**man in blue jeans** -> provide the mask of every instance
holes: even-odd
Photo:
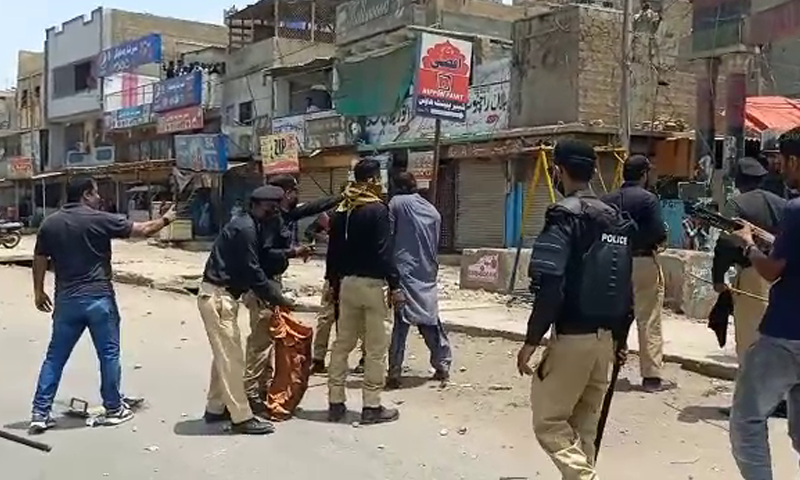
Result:
[[[95,181],[89,177],[77,177],[68,185],[66,202],[60,210],[46,219],[39,229],[34,253],[33,276],[35,303],[38,310],[53,313],[53,328],[50,342],[39,376],[29,431],[33,433],[41,433],[55,425],[51,415],[52,406],[65,365],[84,330],[88,328],[99,359],[101,378],[101,393],[107,424],[119,424],[131,419],[134,414],[123,401],[120,391],[121,374],[120,359],[120,318],[112,285],[111,238],[145,237],[158,232],[175,218],[175,212],[171,209],[161,218],[141,223],[128,221],[124,216],[99,211],[100,199]],[[49,261],[52,261],[55,274],[55,302],[51,301],[44,288],[44,280]]]
[[[765,236],[754,233],[754,227],[748,223],[735,233],[742,240],[745,254],[759,275],[769,282],[774,282],[770,288],[769,303],[759,328],[760,338],[746,351],[738,374],[730,422],[730,435],[733,455],[744,480],[773,480],[767,421],[768,417],[783,399],[787,398],[789,435],[795,450],[800,453],[800,322],[798,318],[800,283],[800,197],[788,202],[770,254],[766,256],[754,243]],[[796,188],[800,183],[800,127],[783,134],[779,140],[782,170],[789,187]]]

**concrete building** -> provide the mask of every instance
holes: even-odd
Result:
[[[17,88],[16,92],[17,122],[20,133],[20,156],[32,159],[36,172],[44,169],[43,160],[47,158],[41,147],[46,146],[46,131],[44,127],[44,56],[43,52],[20,51],[18,55],[17,70]]]
[[[104,82],[95,77],[93,65],[101,52],[120,43],[156,33],[161,35],[162,57],[164,61],[177,60],[181,54],[211,46],[224,45],[227,39],[227,30],[220,26],[111,9],[99,8],[91,12],[90,17],[78,16],[46,31],[45,50],[46,97],[45,114],[49,132],[49,169],[62,168],[70,151],[78,155],[94,155],[96,146],[101,142],[103,129],[102,120],[105,100]],[[161,77],[162,65],[154,64],[135,69],[136,74],[157,78]]]

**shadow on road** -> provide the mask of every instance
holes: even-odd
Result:
[[[226,423],[214,424],[208,424],[202,419],[194,419],[190,420],[187,420],[176,423],[173,430],[176,435],[181,436],[221,436],[230,434],[229,430],[230,426]]]
[[[717,406],[707,406],[692,405],[685,407],[679,412],[678,419],[680,422],[687,423],[696,423],[702,421],[726,421],[730,418],[724,413],[723,407]]]
[[[309,410],[298,408],[294,414],[294,418],[307,421],[321,423],[330,423],[328,420],[328,410]],[[359,412],[348,410],[345,419],[338,423],[347,424],[351,424],[355,422],[360,422],[361,417]]]
[[[84,419],[65,416],[56,417],[56,422],[55,430],[72,430],[84,428],[88,428]],[[28,420],[5,424],[3,427],[12,430],[27,431],[30,423]]]

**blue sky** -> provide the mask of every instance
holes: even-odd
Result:
[[[16,77],[16,59],[18,50],[28,50],[41,51],[43,47],[45,30],[81,14],[88,16],[91,11],[100,5],[96,0],[10,0],[3,5],[3,25],[0,29],[0,88],[7,88],[14,85]],[[167,0],[117,0],[101,5],[105,8],[114,8],[163,16],[175,17],[198,21],[222,24],[223,10],[235,4],[230,0]],[[241,8],[257,0],[245,0],[236,5]]]

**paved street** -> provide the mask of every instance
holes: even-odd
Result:
[[[442,391],[427,383],[424,346],[417,336],[411,338],[407,389],[385,395],[387,403],[400,405],[402,420],[389,426],[359,427],[324,424],[325,395],[324,378],[314,377],[298,418],[279,425],[276,434],[265,438],[229,436],[220,428],[207,428],[199,419],[203,406],[211,356],[192,297],[120,284],[118,291],[123,317],[123,372],[127,393],[146,396],[150,405],[131,422],[120,427],[88,429],[79,421],[62,419],[62,428],[40,437],[55,447],[49,455],[0,439],[0,477],[16,480],[53,479],[233,479],[242,480],[270,478],[319,479],[460,479],[479,480],[515,477],[557,480],[558,476],[531,436],[528,397],[529,383],[513,373],[515,342],[453,335],[455,348],[454,385]],[[600,462],[602,479],[639,480],[645,470],[649,480],[700,479],[736,479],[728,447],[726,424],[713,407],[729,404],[731,384],[694,375],[671,366],[667,374],[681,385],[681,389],[652,396],[639,392],[623,379],[615,401]],[[5,380],[0,391],[0,423],[5,429],[24,434],[34,382],[49,335],[48,317],[35,311],[30,292],[30,269],[0,267],[0,340],[0,377]],[[97,363],[87,337],[83,339],[67,368],[58,400],[62,404],[75,395],[99,402]],[[776,478],[797,478],[796,464],[782,420],[772,424]],[[350,407],[354,412],[360,409],[360,396],[352,393]],[[624,373],[634,384],[638,382],[634,369]],[[313,316],[305,314],[302,319],[313,323]]]

